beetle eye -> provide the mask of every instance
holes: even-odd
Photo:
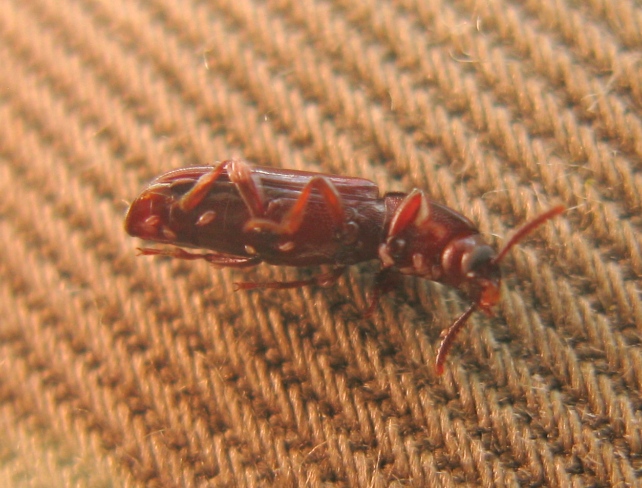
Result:
[[[462,268],[462,274],[466,276],[473,275],[480,275],[488,272],[483,270],[491,265],[496,253],[490,246],[485,245],[474,247],[462,257],[461,270]]]
[[[396,260],[400,259],[403,253],[406,246],[406,240],[399,238],[394,238],[387,243],[388,249],[389,254]]]

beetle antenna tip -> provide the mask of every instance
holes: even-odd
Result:
[[[466,311],[465,311],[446,329],[442,333],[442,340],[438,349],[435,367],[437,375],[441,375],[444,370],[444,363],[457,335],[463,327],[470,316],[477,308],[477,302],[473,302]]]
[[[499,263],[515,244],[519,242],[528,234],[548,220],[560,214],[566,210],[566,207],[562,205],[558,205],[539,215],[519,228],[513,235],[504,245],[493,260],[494,263]]]

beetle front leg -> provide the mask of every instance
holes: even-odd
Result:
[[[300,195],[292,207],[283,218],[281,222],[275,222],[271,220],[263,218],[253,218],[249,219],[244,228],[245,231],[267,231],[277,235],[291,235],[297,232],[301,225],[313,190],[318,190],[326,204],[327,204],[330,216],[337,229],[344,232],[346,224],[346,217],[341,198],[334,184],[328,179],[322,176],[314,176],[303,188]]]
[[[419,189],[415,189],[404,198],[395,212],[392,218],[389,230],[388,237],[395,237],[411,225],[420,226],[430,218],[430,206],[429,201],[425,193]]]
[[[373,313],[382,296],[398,286],[400,282],[401,275],[395,268],[384,268],[378,272],[375,278],[375,282],[369,298],[369,302],[368,307],[364,313],[365,318],[370,317]]]
[[[384,268],[387,268],[399,265],[400,261],[410,258],[412,256],[405,256],[407,244],[402,236],[403,232],[412,227],[420,229],[430,220],[430,204],[428,199],[423,191],[415,189],[403,199],[393,214],[387,234],[379,248],[378,254]],[[413,264],[418,272],[423,267],[422,255],[418,255],[416,263]]]

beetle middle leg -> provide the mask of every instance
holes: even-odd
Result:
[[[346,231],[346,216],[340,195],[332,182],[323,176],[315,176],[303,188],[295,203],[287,212],[280,222],[276,222],[267,218],[255,217],[250,218],[244,227],[244,231],[263,231],[278,235],[292,235],[299,230],[305,216],[306,209],[313,191],[318,191],[326,205],[335,228],[343,236]],[[343,273],[347,266],[341,265],[336,267],[330,272],[321,274],[305,280],[298,280],[282,282],[266,282],[262,283],[242,282],[234,284],[239,289],[248,290],[260,288],[279,289],[287,289],[315,285],[327,287],[335,283]]]
[[[309,202],[313,190],[317,190],[326,204],[331,218],[336,228],[342,233],[346,230],[346,216],[341,197],[333,183],[328,179],[322,176],[315,176],[304,186],[299,197],[280,222],[275,222],[269,219],[256,217],[249,219],[244,228],[245,231],[267,231],[277,235],[291,235],[297,232],[302,224],[306,208]]]

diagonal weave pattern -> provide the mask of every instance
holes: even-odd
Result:
[[[0,9],[0,263],[0,486],[490,486],[635,486],[642,476],[642,303],[639,290],[642,271],[642,6],[639,1],[507,0],[1,0]],[[204,263],[135,257],[136,242],[122,231],[123,212],[149,179],[169,169],[236,157],[264,165],[366,177],[388,190],[423,188],[435,199],[468,215],[496,245],[518,224],[559,202],[571,208],[509,254],[502,301],[493,320],[476,314],[459,339],[441,378],[433,367],[440,331],[466,306],[452,290],[411,279],[383,301],[371,320],[361,317],[375,266],[353,267],[335,288],[234,293],[233,281],[300,279],[313,271],[261,266],[246,273],[213,269]]]

